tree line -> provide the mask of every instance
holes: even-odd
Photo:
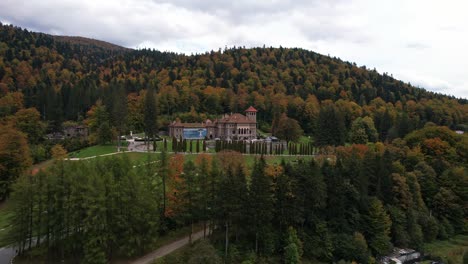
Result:
[[[352,145],[325,149],[313,160],[298,159],[295,163],[268,164],[262,156],[251,167],[247,166],[243,156],[238,152],[226,150],[213,155],[197,155],[197,159],[184,162],[184,155],[167,155],[163,150],[159,161],[134,169],[130,160],[115,158],[76,163],[59,161],[52,167],[34,176],[23,175],[15,185],[13,197],[15,212],[12,224],[12,238],[22,251],[39,243],[53,257],[73,256],[90,263],[105,262],[116,256],[138,255],[145,251],[158,236],[174,228],[204,223],[205,232],[221,257],[228,263],[239,263],[245,260],[297,263],[302,259],[317,260],[328,262],[342,260],[370,263],[389,252],[393,246],[422,249],[423,243],[439,239],[446,239],[458,233],[466,232],[466,206],[468,182],[465,157],[449,154],[466,150],[466,137],[459,136],[446,128],[429,126],[391,144]]]
[[[249,49],[237,47],[190,56],[151,50],[133,50],[114,47],[97,42],[86,42],[31,32],[14,26],[0,24],[0,127],[11,135],[2,135],[2,155],[9,158],[0,159],[0,194],[0,200],[4,200],[12,182],[31,161],[37,163],[51,158],[51,148],[56,144],[62,144],[69,152],[94,144],[106,144],[130,131],[156,135],[159,130],[165,130],[170,122],[178,118],[185,122],[200,122],[209,118],[213,120],[225,113],[241,112],[253,104],[258,110],[259,129],[289,141],[295,141],[304,133],[313,138],[316,146],[338,146],[347,143],[364,144],[368,142],[392,141],[424,127],[427,123],[467,131],[468,107],[465,100],[426,91],[394,79],[388,73],[380,74],[376,71],[334,58],[301,49],[263,47]],[[45,140],[43,136],[77,125],[86,125],[91,133],[88,139]],[[10,136],[18,139],[13,142],[7,140]],[[19,150],[22,154],[16,155],[12,150]],[[23,145],[25,137],[28,146]]]

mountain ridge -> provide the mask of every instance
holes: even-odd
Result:
[[[132,50],[131,48],[127,48],[113,43],[97,39],[84,37],[80,36],[55,35],[49,35],[52,36],[56,41],[68,42],[72,44],[85,45],[93,45],[113,50]]]
[[[414,128],[422,127],[427,122],[448,126],[453,129],[467,122],[467,100],[426,90],[396,79],[386,73],[381,74],[364,66],[300,48],[266,47],[249,48],[239,47],[190,55],[146,49],[128,49],[107,42],[79,37],[59,37],[41,33],[36,33],[10,25],[0,25],[0,87],[3,93],[19,91],[24,95],[25,107],[36,107],[45,119],[52,121],[58,126],[65,120],[76,120],[79,116],[84,117],[93,104],[100,99],[111,108],[114,87],[122,87],[126,95],[136,94],[143,96],[144,90],[155,89],[161,118],[161,125],[165,126],[171,119],[192,111],[209,115],[240,111],[253,104],[259,110],[266,129],[276,114],[284,113],[306,125],[316,122],[317,113],[328,99],[335,105],[344,104],[349,109],[357,108],[361,116],[371,115],[378,124],[380,117],[374,112],[388,110],[395,122],[406,114],[415,123]],[[356,116],[348,114],[347,127]],[[305,128],[307,133],[313,133],[313,125]],[[315,110],[304,111],[308,106]]]

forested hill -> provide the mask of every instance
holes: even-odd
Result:
[[[87,46],[101,47],[105,49],[112,50],[120,51],[127,50],[127,48],[107,42],[88,38],[76,36],[52,36],[56,41],[61,42],[69,42],[70,44],[85,45],[83,46],[89,45]]]
[[[132,50],[93,40],[56,37],[0,24],[0,201],[10,203],[12,214],[1,219],[0,243],[7,241],[19,246],[19,253],[33,260],[97,263],[137,256],[152,248],[159,236],[177,228],[208,221],[213,228],[210,241],[215,247],[213,255],[224,252],[224,263],[300,263],[301,256],[312,264],[317,260],[324,263],[375,263],[394,247],[424,249],[425,243],[467,233],[468,199],[468,133],[453,132],[459,130],[468,131],[468,101],[419,89],[385,74],[303,49],[279,48],[232,48],[191,56],[150,50]],[[251,105],[258,109],[259,129],[289,142],[275,143],[278,156],[267,155],[267,142],[250,143],[248,155],[226,150],[232,148],[246,152],[246,142],[218,142],[210,156],[199,152],[200,142],[173,139],[169,148],[167,138],[156,150],[173,150],[156,155],[132,152],[84,161],[62,161],[69,151],[74,156],[86,146],[99,144],[114,149],[112,141],[131,131],[152,136],[176,118],[189,122],[198,122],[225,113],[243,111]],[[45,137],[48,133],[61,131],[85,124],[89,129],[88,137]],[[32,177],[31,164],[49,160],[50,167],[40,170]],[[197,260],[207,250],[198,250]],[[313,158],[299,155],[314,153]]]
[[[448,126],[453,129],[465,129],[468,121],[467,101],[427,91],[395,79],[388,74],[379,74],[378,71],[302,49],[278,48],[257,48],[247,49],[238,47],[189,56],[151,50],[133,50],[98,41],[75,38],[54,37],[46,34],[30,32],[24,29],[8,25],[0,25],[0,118],[12,114],[19,107],[35,107],[52,128],[58,128],[63,121],[80,119],[100,98],[110,111],[115,94],[122,89],[128,96],[128,116],[127,129],[142,130],[143,126],[137,107],[146,89],[155,89],[158,102],[161,129],[172,119],[178,116],[184,119],[202,119],[201,112],[210,115],[241,111],[253,104],[259,111],[260,126],[264,130],[269,130],[274,119],[283,113],[299,122],[306,133],[316,135],[321,109],[332,107],[342,116],[345,128],[349,129],[353,120],[359,117],[370,116],[382,137],[386,137],[389,131],[395,137],[404,135],[428,122]],[[14,105],[12,98],[24,97],[24,105]]]

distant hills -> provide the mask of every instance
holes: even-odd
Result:
[[[271,131],[273,122],[282,114],[299,121],[305,132],[313,136],[317,134],[320,111],[331,104],[338,112],[346,129],[350,129],[353,121],[359,117],[371,117],[382,138],[393,132],[393,137],[401,136],[430,122],[456,129],[466,129],[468,121],[467,100],[428,91],[393,78],[391,74],[379,73],[375,70],[303,49],[262,47],[254,48],[233,47],[228,49],[208,52],[191,56],[145,49],[133,50],[102,41],[80,37],[56,36],[32,32],[10,25],[0,25],[0,96],[15,92],[21,93],[24,99],[24,107],[35,107],[52,127],[58,127],[65,120],[77,120],[86,116],[87,112],[100,98],[110,111],[117,90],[122,89],[128,97],[129,117],[127,128],[138,130],[143,129],[138,106],[147,89],[154,89],[157,99],[160,127],[164,129],[168,122],[176,117],[189,121],[201,120],[205,117],[240,111],[253,104],[259,111],[260,128]],[[11,114],[7,105],[3,107],[0,99],[0,116]]]
[[[75,36],[52,36],[56,41],[63,42],[67,42],[74,45],[93,46],[94,46],[106,49],[118,51],[123,51],[128,50],[130,49],[121,46],[104,41],[93,39],[83,37]]]

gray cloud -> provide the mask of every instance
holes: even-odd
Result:
[[[463,1],[451,0],[451,4],[420,0],[409,1],[397,0],[390,2],[363,0],[333,0],[329,1],[315,0],[241,0],[237,1],[207,0],[100,0],[64,0],[60,1],[44,0],[1,0],[0,5],[0,20],[41,32],[64,35],[76,35],[99,39],[132,48],[150,47],[165,51],[183,52],[188,54],[213,50],[227,46],[266,46],[300,47],[335,56],[377,69],[382,72],[389,72],[402,77],[404,81],[420,84],[429,89],[438,90],[468,98],[468,93],[463,85],[468,83],[468,76],[463,72],[468,66],[468,56],[464,49],[468,44],[467,28],[468,20],[463,11],[468,7]],[[421,76],[430,76],[434,81],[421,82]]]

